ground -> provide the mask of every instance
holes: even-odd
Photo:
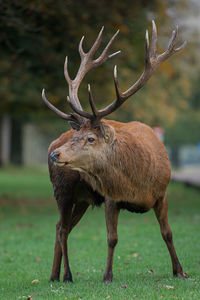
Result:
[[[43,300],[56,299],[66,300],[71,299],[128,299],[200,299],[200,232],[199,228],[200,220],[200,195],[198,191],[173,182],[168,188],[169,210],[169,218],[174,236],[175,246],[183,268],[190,276],[188,280],[173,278],[170,258],[166,247],[161,237],[160,230],[154,215],[153,211],[141,215],[123,211],[120,215],[118,228],[119,242],[116,248],[114,263],[114,278],[112,284],[103,284],[102,279],[106,261],[106,232],[103,207],[89,210],[71,234],[69,240],[69,257],[74,280],[74,284],[52,283],[48,281],[51,269],[55,231],[55,225],[58,218],[58,214],[55,202],[52,196],[52,188],[49,182],[47,170],[24,169],[20,170],[11,168],[0,170],[0,229],[1,233],[0,246],[0,300],[15,299]]]

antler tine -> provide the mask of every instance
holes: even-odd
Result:
[[[64,75],[68,84],[70,85],[72,81],[69,75],[68,70],[68,56],[66,56],[64,66]]]
[[[117,51],[115,53],[108,55],[108,58],[111,58],[121,53],[121,50]]]
[[[110,114],[111,113],[119,107],[123,102],[124,101],[122,92],[120,91],[119,84],[117,76],[117,67],[115,64],[114,71],[114,83],[117,97],[115,101],[106,107],[106,114]],[[99,119],[103,117],[105,112],[105,109],[98,111],[98,117]]]
[[[83,36],[80,41],[79,46],[79,51],[81,59],[83,59],[86,55],[86,54],[83,50],[82,43],[83,45],[84,36]]]
[[[180,46],[174,49],[175,52],[177,52],[181,50],[186,46],[187,42],[188,41],[184,41]]]
[[[66,114],[61,111],[58,109],[47,100],[45,93],[45,89],[43,89],[42,92],[42,99],[43,101],[48,107],[49,108],[59,116],[64,119],[68,121],[72,121],[80,124],[80,120],[79,117],[72,114]]]
[[[175,30],[173,30],[171,38],[169,42],[167,50],[163,53],[158,56],[158,65],[160,64],[171,56],[175,53],[183,49],[185,46],[187,42],[185,40],[182,44],[182,45],[177,48],[175,48],[175,46],[178,36],[178,25],[177,25]]]
[[[177,25],[175,30],[173,31],[172,36],[169,43],[168,48],[167,50],[171,50],[173,47],[173,51],[176,52],[177,52],[184,48],[187,43],[187,41],[184,41],[178,48],[174,48],[176,40],[177,40],[178,34],[178,25]]]
[[[105,61],[109,58],[113,57],[118,54],[122,52],[120,51],[118,51],[110,55],[108,55],[108,53],[112,44],[116,38],[120,31],[118,29],[117,31],[112,37],[105,48],[102,53],[95,61],[96,64],[101,63]]]
[[[119,87],[119,84],[117,76],[117,65],[115,65],[114,70],[114,81],[116,93],[118,102],[121,102],[122,96],[122,94]]]
[[[69,96],[67,96],[67,100],[71,107],[73,111],[74,111],[79,115],[85,118],[89,119],[93,119],[93,115],[90,114],[76,107],[71,100]]]
[[[92,47],[89,51],[88,54],[90,57],[93,56],[98,49],[101,43],[103,31],[104,30],[104,26],[102,26],[102,27],[98,35],[98,36],[95,41]]]
[[[97,118],[98,116],[98,110],[96,108],[94,103],[92,94],[90,84],[88,84],[88,89],[89,97],[89,101],[94,117]]]
[[[151,55],[152,57],[156,57],[157,55],[157,41],[158,39],[157,34],[157,30],[156,25],[153,19],[152,21],[152,35],[151,50]]]
[[[148,30],[146,30],[145,39],[145,67],[146,69],[149,64],[150,66],[150,54],[149,39],[149,35]]]
[[[175,44],[176,40],[178,36],[178,27],[177,25],[175,30],[173,30],[171,38],[169,42],[167,50],[170,51],[172,50]]]

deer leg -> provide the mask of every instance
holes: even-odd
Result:
[[[72,230],[80,220],[86,211],[89,205],[87,202],[81,202],[76,204],[75,203],[74,209],[73,207],[71,222],[70,228],[69,232],[73,231]]]
[[[69,264],[68,256],[67,243],[67,239],[69,234],[73,228],[79,221],[89,206],[88,203],[83,202],[73,205],[72,211],[68,210],[68,211],[64,216],[64,221],[61,228],[60,233],[60,237],[62,252],[64,265],[64,269],[63,282],[73,282]]]
[[[62,256],[62,252],[61,245],[59,239],[59,235],[61,224],[61,219],[56,225],[56,234],[54,250],[54,256],[52,270],[50,278],[51,281],[59,281],[60,276],[60,272]]]
[[[60,219],[56,226],[56,236],[54,250],[54,257],[53,261],[52,272],[50,278],[51,281],[59,281],[61,264],[62,257],[63,257],[64,267],[64,272],[63,281],[70,282],[72,282],[72,277],[69,265],[67,246],[67,240],[71,224],[72,206],[73,205],[69,203],[67,209],[62,209]]]
[[[69,264],[68,254],[68,250],[67,241],[70,230],[72,214],[72,209],[73,205],[72,203],[68,203],[67,207],[61,211],[61,224],[59,230],[58,236],[62,252],[63,261],[64,265],[64,269],[63,282],[73,282],[72,277],[72,276]]]
[[[112,282],[113,276],[112,267],[113,263],[114,251],[116,245],[118,241],[117,228],[119,211],[120,211],[117,207],[115,202],[111,200],[105,199],[105,212],[107,231],[107,238],[108,248],[107,265],[104,274],[103,281],[107,283]]]
[[[56,226],[56,234],[54,250],[54,257],[51,275],[50,278],[51,281],[59,281],[62,257],[62,250],[61,241],[62,239],[60,235],[62,235],[61,232],[61,219],[60,219]],[[66,233],[66,237],[71,231],[79,221],[82,217],[86,211],[89,205],[87,202],[82,202],[73,206],[72,215],[68,234]],[[63,280],[65,281],[72,281],[72,278],[70,270],[66,271],[66,275],[67,273],[69,274],[63,277],[67,277]],[[67,268],[69,268],[68,258],[65,258]],[[71,280],[66,279],[69,278],[71,278]],[[63,231],[66,232],[65,230]],[[67,242],[67,237],[66,240]]]
[[[182,268],[176,253],[173,242],[172,236],[172,232],[169,225],[168,220],[168,206],[166,196],[163,199],[158,201],[155,206],[154,209],[158,222],[159,222],[162,236],[166,244],[170,254],[172,263],[173,272],[174,276],[180,277],[182,278],[186,278],[189,276],[183,272]]]

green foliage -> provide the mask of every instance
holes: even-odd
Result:
[[[61,98],[65,103],[67,92],[62,70],[65,56],[68,55],[70,59],[70,72],[73,77],[79,64],[78,49],[78,42],[84,33],[86,37],[83,48],[88,49],[96,37],[98,31],[103,24],[106,28],[105,39],[103,43],[104,47],[108,36],[120,27],[122,34],[120,43],[113,46],[113,52],[122,46],[128,47],[135,32],[139,31],[135,38],[140,40],[140,34],[143,34],[146,23],[145,18],[145,10],[144,6],[152,7],[153,3],[147,5],[148,1],[135,1],[133,10],[128,9],[132,1],[121,2],[117,1],[110,2],[109,8],[105,0],[100,2],[91,0],[84,1],[56,1],[46,0],[44,1],[6,1],[2,4],[1,11],[1,15],[0,28],[3,33],[0,38],[1,44],[1,59],[0,63],[1,71],[1,83],[0,88],[1,98],[5,100],[0,105],[1,111],[24,113],[30,111],[44,108],[41,102],[41,89],[44,87],[48,88],[48,92],[54,104],[58,105],[62,103],[57,99]],[[95,75],[95,81],[100,78],[99,85],[104,84],[105,91],[109,91],[105,83],[108,78],[111,82],[112,77],[112,73],[108,72],[109,64],[101,69],[99,75]],[[79,94],[84,97],[88,94],[85,91]],[[89,77],[92,84],[94,74]],[[144,22],[139,22],[140,17]],[[98,88],[101,90],[100,97],[102,93],[102,88]]]
[[[42,169],[40,168],[20,168],[22,169],[12,167],[8,168],[0,168],[0,198],[8,200],[15,199],[15,201],[19,201],[20,199],[23,201],[27,198],[32,201],[38,199],[39,202],[41,198],[42,199],[51,199],[53,194],[52,186],[48,177],[47,168]]]
[[[118,40],[113,44],[113,51],[122,50],[122,54],[98,69],[89,73],[80,89],[80,98],[84,107],[89,110],[86,83],[90,82],[93,87],[95,100],[100,108],[115,98],[115,93],[113,83],[113,65],[118,63],[120,85],[124,91],[135,81],[143,70],[144,62],[144,39],[145,29],[150,27],[150,19],[156,18],[160,35],[169,39],[171,32],[171,26],[166,33],[162,32],[162,18],[166,21],[166,13],[168,6],[159,1],[134,1],[134,7],[132,1],[111,1],[108,6],[106,0],[100,1],[89,0],[85,1],[55,1],[48,0],[42,1],[33,1],[6,1],[2,4],[1,11],[0,28],[3,33],[0,38],[1,43],[0,54],[0,66],[1,74],[0,95],[3,100],[0,104],[1,112],[7,112],[14,114],[26,115],[31,113],[43,118],[45,114],[53,115],[41,102],[41,90],[44,86],[53,104],[65,110],[66,104],[67,89],[62,70],[65,56],[69,55],[69,65],[71,77],[75,76],[80,60],[78,54],[78,42],[83,34],[85,35],[84,46],[85,51],[90,48],[101,26],[105,24],[105,31],[102,48],[115,30],[120,29],[121,33]],[[185,99],[179,96],[179,92],[183,90],[178,87],[182,77],[172,63],[173,59],[163,65],[146,87],[135,96],[134,101],[130,99],[124,107],[112,115],[112,118],[126,121],[135,119],[145,121],[150,124],[164,124],[173,120],[177,109]],[[166,89],[165,85],[168,81],[172,83],[176,80],[178,85],[171,84]],[[160,46],[165,49],[166,44],[161,41]],[[178,64],[181,60],[180,55],[176,59]],[[169,100],[175,95],[176,100]]]
[[[166,128],[165,141],[167,145],[171,146],[175,146],[187,144],[196,144],[200,142],[200,134],[199,130],[200,126],[200,115],[198,111],[188,111],[190,112],[180,114],[177,118],[175,124]]]

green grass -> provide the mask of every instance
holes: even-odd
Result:
[[[0,197],[4,199],[8,199],[12,202],[13,201],[25,200],[28,198],[30,203],[30,200],[46,200],[52,198],[52,186],[49,179],[48,172],[47,168],[37,169],[39,168],[16,168],[11,167],[7,168],[0,168]]]
[[[69,258],[74,280],[74,284],[52,283],[48,282],[51,269],[55,231],[55,226],[58,216],[56,205],[52,200],[52,189],[49,184],[47,171],[25,170],[18,171],[12,168],[0,171],[0,199],[7,199],[1,203],[0,211],[0,300],[28,299],[29,295],[33,300],[66,299],[175,299],[200,299],[200,194],[196,191],[177,184],[171,184],[168,190],[169,208],[169,218],[173,233],[176,250],[185,272],[189,274],[190,278],[186,280],[174,278],[172,274],[171,263],[167,249],[161,237],[158,224],[152,211],[141,215],[122,211],[120,215],[118,228],[119,240],[114,257],[114,279],[112,284],[102,284],[102,279],[106,261],[107,248],[106,241],[106,232],[103,207],[89,210],[70,235],[69,242]],[[40,283],[32,284],[33,279],[38,279]]]

